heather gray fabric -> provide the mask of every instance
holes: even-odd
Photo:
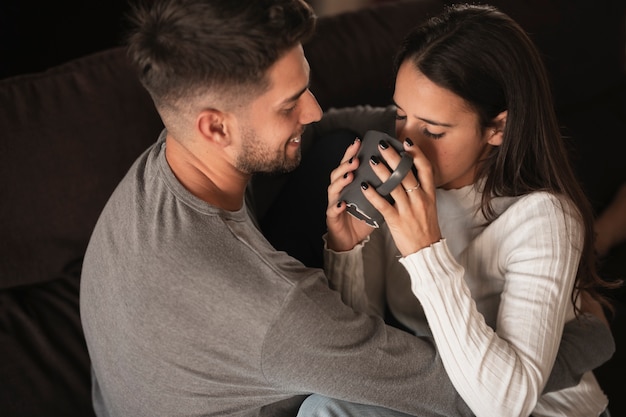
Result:
[[[98,416],[295,416],[303,394],[318,393],[360,403],[376,404],[421,416],[468,416],[472,414],[454,390],[430,340],[422,339],[385,325],[381,319],[360,314],[345,306],[337,293],[329,289],[323,270],[306,268],[296,260],[272,248],[250,220],[246,207],[234,212],[221,211],[192,196],[176,179],[165,161],[163,136],[136,161],[105,207],[92,236],[84,262],[81,287],[81,314],[94,374],[94,403]]]
[[[94,406],[99,416],[212,415],[294,417],[305,395],[315,393],[359,403],[375,404],[422,416],[462,416],[472,415],[451,385],[431,342],[384,325],[381,320],[353,312],[329,289],[322,270],[306,268],[296,260],[272,248],[251,222],[246,208],[236,212],[220,211],[189,194],[176,180],[163,157],[164,135],[136,161],[106,206],[92,236],[84,262],[81,287],[81,315],[94,371]],[[561,349],[549,385],[551,390],[576,384],[582,371],[598,365],[590,363],[606,356],[603,349],[590,349],[602,341],[613,341],[600,322],[590,325],[567,323]],[[388,129],[394,115],[388,109],[361,108],[352,114]],[[357,129],[366,127],[353,123],[348,112],[340,112],[310,130],[318,134],[335,127],[340,120]]]
[[[333,399],[315,394],[308,397],[301,406],[297,417],[411,417],[411,415],[393,410],[379,407],[347,402]]]

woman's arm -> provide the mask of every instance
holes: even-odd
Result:
[[[413,291],[422,304],[446,369],[457,390],[476,414],[483,416],[518,416],[530,414],[543,390],[555,360],[567,311],[571,311],[570,297],[578,264],[582,239],[582,229],[573,210],[568,204],[561,205],[556,197],[543,193],[538,193],[521,199],[496,220],[473,242],[466,268],[457,263],[448,250],[444,240],[400,260],[411,275]],[[495,331],[485,322],[485,317],[479,312],[465,279],[465,274],[482,274],[472,277],[474,281],[498,287],[498,280],[504,280],[502,293],[492,295],[500,298]]]
[[[389,286],[409,278],[401,264],[397,262],[398,253],[386,230],[380,229],[372,234],[368,240],[352,251],[339,253],[327,250],[326,257],[326,268],[331,286],[341,293],[343,301],[357,310],[366,312],[383,318],[388,297],[402,297],[402,291],[386,295],[386,290]],[[578,384],[583,374],[595,368],[610,358],[615,349],[610,330],[599,320],[589,315],[569,320],[566,324],[556,360],[544,389],[543,393],[564,389]],[[410,320],[402,324],[412,327],[416,325],[427,330],[426,323],[421,324],[423,316],[413,316],[418,311],[422,311],[418,305],[408,311],[398,311],[401,314],[410,316],[402,318]]]
[[[384,253],[384,237],[378,229],[352,250],[343,252],[338,252],[328,249],[325,243],[324,268],[331,287],[340,293],[343,301],[357,311],[384,318],[386,301],[385,296],[385,269],[387,257]],[[326,243],[326,235],[323,239]]]

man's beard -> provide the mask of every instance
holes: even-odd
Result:
[[[301,159],[301,149],[299,146],[295,155],[290,158],[287,155],[287,144],[282,148],[274,150],[265,145],[252,130],[245,130],[243,134],[242,140],[244,152],[240,153],[236,161],[236,167],[241,171],[248,174],[267,173],[283,173],[290,172],[299,166]]]

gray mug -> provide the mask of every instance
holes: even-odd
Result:
[[[384,217],[371,204],[365,197],[361,189],[361,183],[366,182],[371,186],[383,197],[393,205],[393,198],[389,195],[392,190],[399,185],[402,180],[414,166],[412,157],[405,152],[401,142],[397,139],[383,132],[371,130],[365,133],[360,149],[356,156],[360,162],[358,169],[354,172],[354,180],[344,188],[340,196],[341,200],[346,202],[348,213],[359,219],[364,221],[371,226],[377,228],[384,223]],[[402,158],[396,169],[392,173],[388,180],[383,183],[374,172],[369,162],[370,158],[375,155],[383,162],[378,145],[381,140],[385,140],[391,146],[396,149]]]

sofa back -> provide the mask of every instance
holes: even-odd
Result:
[[[140,153],[156,140],[163,126],[151,101],[128,64],[124,49],[116,48],[82,57],[44,72],[0,80],[0,131],[4,134],[0,141],[0,316],[0,414],[14,416],[92,416],[89,358],[82,331],[79,310],[79,290],[82,259],[92,230],[101,210],[117,184]],[[440,0],[424,0],[386,5],[379,8],[320,19],[317,34],[305,47],[312,71],[311,87],[323,107],[363,104],[389,104],[394,76],[390,61],[396,46],[409,27],[441,8]]]
[[[0,290],[55,279],[74,262],[81,259],[100,211],[116,185],[139,154],[158,137],[162,124],[147,93],[143,89],[129,65],[123,48],[115,48],[81,58],[41,73],[0,80],[0,125],[5,136],[0,141],[0,194],[3,200],[0,210]],[[359,104],[386,104],[390,102],[393,85],[392,57],[396,46],[408,29],[421,19],[441,9],[441,2],[436,0],[383,5],[379,8],[320,19],[316,36],[305,47],[312,70],[310,86],[323,108]]]
[[[0,125],[5,136],[0,142],[0,194],[3,200],[0,212],[0,289],[52,280],[71,262],[81,258],[95,221],[108,197],[137,155],[156,139],[162,125],[148,95],[143,89],[127,64],[124,51],[118,48],[80,59],[42,73],[12,78],[0,82]]]
[[[0,225],[0,410],[2,415],[21,416],[45,415],[71,417],[92,415],[90,396],[89,359],[82,335],[78,306],[78,290],[82,257],[99,213],[115,187],[137,156],[156,139],[163,126],[151,101],[128,64],[123,48],[115,48],[77,59],[44,72],[0,80]],[[408,0],[385,3],[379,7],[319,19],[317,34],[304,46],[311,68],[311,89],[324,109],[361,104],[384,105],[391,103],[394,79],[392,59],[401,38],[417,23],[443,10],[444,0]],[[588,106],[579,104],[600,96],[623,78],[623,44],[624,0],[555,1],[529,0],[493,0],[529,30],[546,56],[561,104],[581,108],[582,117],[570,112],[572,121],[589,121]],[[592,134],[607,123],[606,115],[611,114],[615,127],[601,137],[586,137],[587,130],[578,129],[580,141],[593,143],[586,157],[595,152],[602,162],[589,168],[613,178],[598,178],[599,185],[621,180],[615,172],[623,169],[623,154],[610,150],[610,142],[596,147],[597,140],[618,137],[609,132],[623,133],[623,118],[601,108],[601,126],[592,119],[589,124]]]

